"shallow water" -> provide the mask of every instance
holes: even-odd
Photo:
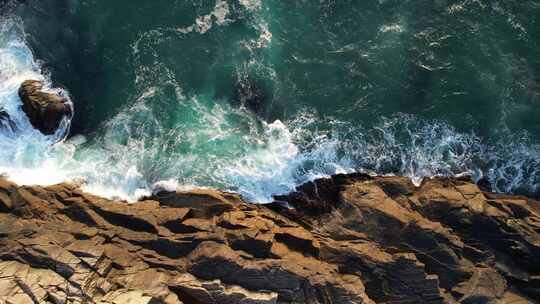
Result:
[[[133,200],[151,191],[156,185],[170,187],[212,186],[243,193],[250,201],[265,202],[303,182],[336,173],[360,171],[371,173],[408,175],[417,182],[426,177],[470,172],[475,178],[488,177],[496,191],[540,194],[540,58],[537,52],[540,40],[540,5],[535,1],[279,1],[275,0],[153,1],[43,0],[3,4],[0,25],[0,106],[16,119],[17,131],[0,131],[0,170],[19,183],[50,184],[66,180],[84,180],[86,190],[103,195]],[[16,90],[24,78],[44,79],[50,87],[72,96],[76,117],[52,138],[43,136],[31,127],[20,110]],[[51,144],[69,134],[69,140]]]

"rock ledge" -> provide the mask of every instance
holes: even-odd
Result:
[[[268,205],[246,204],[239,195],[211,190],[199,190],[182,193],[163,193],[134,204],[107,200],[83,192],[73,185],[63,184],[48,187],[18,186],[0,177],[0,303],[182,303],[186,304],[311,303],[533,303],[540,298],[540,202],[519,196],[506,196],[483,192],[471,181],[455,179],[435,179],[427,181],[416,189],[408,179],[397,177],[372,177],[357,174],[337,176],[300,186],[295,193],[275,199],[282,202]],[[284,207],[283,201],[293,208]]]

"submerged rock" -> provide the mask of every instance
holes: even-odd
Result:
[[[259,116],[265,117],[268,113],[268,111],[272,102],[272,93],[271,84],[266,83],[256,77],[244,75],[238,79],[234,89],[234,93],[232,99],[248,110]]]
[[[16,126],[12,119],[11,119],[9,115],[6,111],[0,110],[0,130],[8,130],[12,131],[15,130]]]
[[[22,108],[28,117],[32,125],[41,132],[46,135],[50,135],[55,133],[64,117],[72,115],[72,109],[65,98],[56,94],[43,91],[43,83],[36,80],[27,80],[22,83],[19,92],[22,103]]]
[[[75,186],[64,184],[49,187],[19,186],[0,178],[0,303],[175,303],[194,304],[291,303],[328,304],[341,303],[535,303],[540,294],[540,202],[523,197],[496,195],[482,191],[471,182],[453,179],[428,180],[417,189],[406,177],[371,177],[358,174],[337,176],[301,186],[297,192],[278,198],[287,204],[256,205],[245,203],[239,195],[207,189],[184,192],[162,192],[135,204],[108,200],[84,193]]]

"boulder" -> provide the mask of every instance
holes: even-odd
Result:
[[[68,117],[72,116],[72,108],[65,98],[57,94],[44,91],[42,82],[35,80],[26,80],[21,85],[18,93],[22,103],[22,108],[28,117],[31,124],[45,135],[50,135],[55,133],[64,117],[68,116]]]

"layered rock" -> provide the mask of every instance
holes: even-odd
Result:
[[[343,175],[306,184],[290,195],[277,198],[278,202],[266,206],[245,203],[239,195],[211,190],[196,190],[189,192],[163,192],[134,204],[107,200],[83,192],[75,186],[64,184],[48,187],[28,187],[18,186],[0,178],[0,303],[262,303],[534,303],[540,294],[540,203],[524,197],[501,196],[483,192],[470,181],[451,179],[433,179],[416,188],[408,179],[393,177],[372,178],[363,175]]]
[[[64,97],[43,90],[43,84],[41,81],[33,80],[27,80],[22,83],[19,90],[19,96],[22,102],[22,108],[28,117],[32,125],[41,132],[46,135],[54,134],[59,127],[65,116],[72,116],[72,110],[71,106]]]

